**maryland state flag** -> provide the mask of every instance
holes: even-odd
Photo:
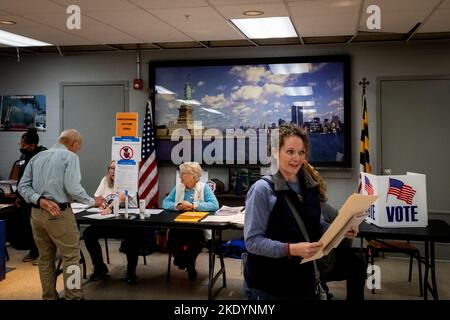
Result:
[[[363,105],[362,119],[361,126],[360,150],[360,172],[372,173],[371,172],[370,160],[369,153],[369,139],[368,118],[368,114],[367,109],[366,98],[364,94],[362,99]],[[360,176],[358,190],[358,194],[361,190],[362,185],[361,180],[361,174]]]

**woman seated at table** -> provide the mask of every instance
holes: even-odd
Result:
[[[101,247],[99,241],[100,238],[113,238],[124,239],[121,248],[121,252],[125,251],[127,258],[127,274],[126,279],[128,283],[134,283],[137,281],[136,270],[138,255],[142,246],[146,245],[149,252],[154,251],[154,233],[153,229],[147,228],[143,229],[139,228],[132,229],[120,227],[95,225],[91,225],[85,230],[83,234],[86,247],[91,257],[94,270],[90,277],[91,281],[99,280],[105,277],[108,273],[108,269],[103,259]],[[121,205],[125,203],[126,197],[124,192],[114,192],[115,162],[113,159],[109,164],[107,175],[103,177],[95,194],[96,197],[101,196],[105,198],[102,208],[101,214],[111,214],[113,210],[113,203],[114,199],[119,198]],[[129,207],[137,207],[137,198],[130,195],[128,195]]]
[[[213,192],[207,184],[200,181],[203,172],[201,166],[196,162],[187,162],[179,165],[181,183],[173,187],[168,196],[163,200],[162,207],[167,210],[184,211],[215,211],[219,209],[218,201]],[[188,274],[188,280],[193,281],[197,278],[197,273],[195,267],[195,260],[202,249],[205,238],[202,230],[186,229],[171,229],[169,235],[168,246],[174,257],[174,264],[181,269],[186,269]]]

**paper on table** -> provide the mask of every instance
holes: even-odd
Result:
[[[206,217],[201,221],[204,222],[231,222],[231,216],[211,215],[210,215]]]
[[[376,195],[369,195],[353,194],[348,197],[345,203],[339,211],[339,213],[333,222],[319,240],[324,246],[312,257],[303,259],[301,263],[305,263],[311,261],[319,259],[330,252],[334,248],[336,248],[343,239],[348,230],[353,226],[359,225],[367,215],[367,211],[372,204],[380,197]]]
[[[128,214],[139,214],[139,208],[129,208],[128,210]],[[119,212],[119,214],[125,214],[125,209],[120,209]]]
[[[244,224],[244,219],[245,215],[242,213],[237,213],[239,214],[227,215],[209,215],[202,220],[202,222],[227,222],[241,226],[245,225]]]
[[[114,215],[110,214],[103,215],[99,213],[95,213],[97,214],[93,214],[84,216],[85,217],[93,219],[97,219],[98,220],[111,218],[115,217]]]
[[[85,209],[89,207],[89,205],[80,203],[73,202],[75,203],[71,203],[72,210],[73,209]]]
[[[220,209],[216,211],[215,215],[222,215],[226,216],[227,215],[232,215],[240,213],[243,211],[245,207],[243,206],[233,207],[225,206],[223,205]]]
[[[101,209],[96,207],[92,208],[90,208],[85,211],[89,212],[92,212],[97,213],[101,212]]]
[[[164,211],[164,209],[145,209],[145,215],[155,215],[160,213]]]

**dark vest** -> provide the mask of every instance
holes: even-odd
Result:
[[[249,287],[261,290],[275,296],[282,298],[295,298],[312,299],[314,293],[315,283],[314,269],[312,263],[300,264],[301,258],[297,257],[287,258],[288,257],[276,258],[271,258],[248,253],[247,261],[244,273],[245,279]],[[301,231],[286,202],[284,195],[287,195],[296,208],[307,229],[311,242],[320,240],[320,215],[321,213],[318,186],[307,186],[302,172],[299,180],[303,194],[303,201],[301,202],[295,191],[289,190],[275,191],[277,196],[276,204],[270,214],[266,231],[267,238],[285,243],[294,243],[306,241]]]

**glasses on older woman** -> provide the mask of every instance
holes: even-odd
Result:
[[[108,170],[113,171],[115,171],[115,167],[108,167]]]

